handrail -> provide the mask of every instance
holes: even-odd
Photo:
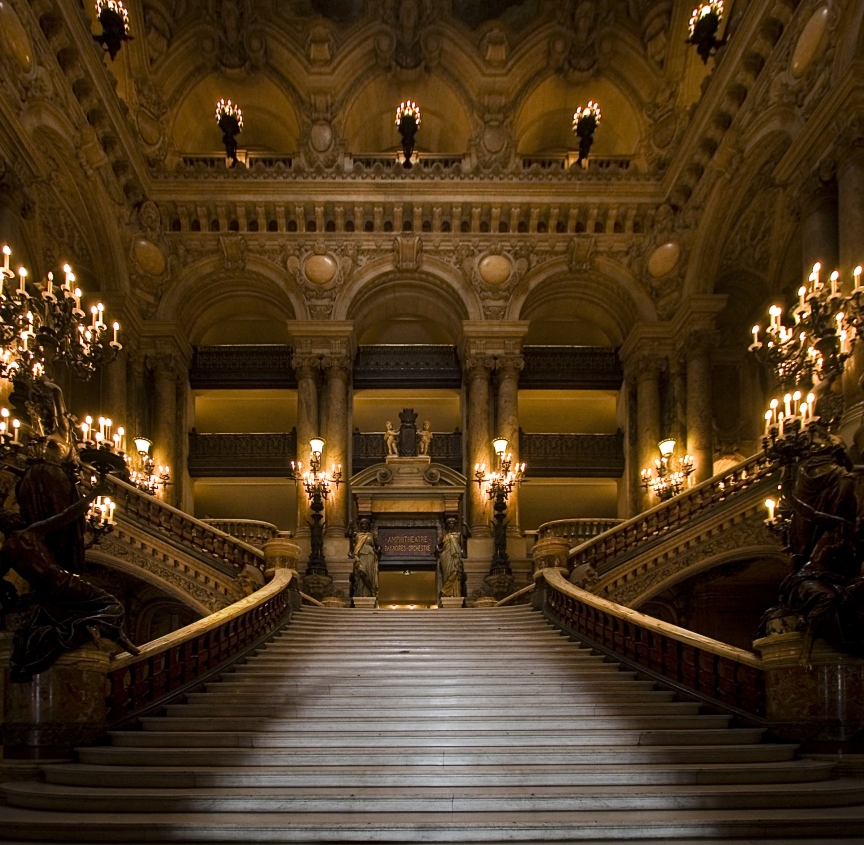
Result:
[[[616,527],[627,520],[612,518],[603,519],[597,518],[573,518],[549,521],[540,525],[536,532],[536,539],[539,540],[551,537],[557,537],[585,541],[591,539]]]
[[[497,607],[501,607],[534,590],[536,586],[536,582],[535,582],[513,593],[497,602],[494,606]]]
[[[626,552],[632,555],[640,542],[654,539],[660,534],[689,524],[699,513],[773,475],[778,469],[762,452],[741,462],[727,471],[720,473],[684,492],[643,512],[621,524],[571,549],[569,555],[571,569],[577,565],[586,564],[592,566],[599,575],[605,574],[613,560]]]
[[[216,529],[121,480],[109,475],[106,480],[113,486],[113,497],[116,501],[118,518],[129,520],[168,537],[173,542],[197,556],[212,555],[233,568],[238,575],[248,564],[264,572],[266,568],[264,553],[251,545],[235,538],[223,531]]]
[[[318,600],[313,597],[306,594],[301,591],[300,596],[303,601],[313,606],[324,608],[328,607],[324,603]]]
[[[765,713],[764,663],[757,655],[646,615],[602,598],[572,585],[555,569],[541,571],[547,586],[544,602],[544,612],[560,625],[595,646],[633,664],[733,711],[763,717]]]
[[[147,707],[199,679],[205,674],[228,662],[272,632],[284,620],[289,607],[289,588],[296,573],[289,569],[278,569],[268,584],[241,600],[200,620],[142,646],[138,655],[123,653],[111,660],[107,674],[109,692],[107,698],[108,722],[115,723]]]

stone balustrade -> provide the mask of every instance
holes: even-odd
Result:
[[[208,518],[200,520],[210,526],[250,545],[262,550],[265,544],[270,540],[277,538],[280,534],[278,527],[271,523],[263,521],[247,519],[214,519]]]

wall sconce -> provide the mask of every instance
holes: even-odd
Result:
[[[585,107],[580,106],[574,114],[572,130],[577,137],[579,146],[577,163],[587,169],[589,152],[594,140],[594,134],[601,119],[601,112],[598,102],[590,100]]]
[[[414,101],[408,100],[401,103],[397,109],[395,122],[401,135],[404,159],[404,168],[409,169],[413,167],[411,159],[414,149],[415,139],[421,120],[419,107]]]
[[[226,157],[231,160],[231,167],[235,167],[237,163],[237,142],[236,137],[243,128],[243,119],[242,112],[239,106],[230,100],[220,99],[216,104],[216,121],[222,133],[222,141],[225,147]]]
[[[99,35],[92,35],[93,39],[102,46],[103,50],[107,51],[112,61],[114,60],[121,47],[123,42],[133,40],[129,33],[128,13],[121,0],[97,0],[96,9],[103,32]]]
[[[688,43],[696,46],[697,52],[705,64],[712,55],[716,54],[718,48],[726,43],[725,39],[720,40],[716,38],[723,13],[723,0],[710,0],[710,2],[704,2],[693,10],[689,24],[689,34]]]

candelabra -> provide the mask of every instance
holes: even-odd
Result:
[[[86,532],[90,536],[85,545],[86,550],[100,542],[105,536],[113,531],[115,524],[114,514],[116,503],[108,496],[101,495],[96,497],[90,506],[85,517]]]
[[[125,453],[125,458],[130,482],[140,490],[154,496],[159,492],[160,488],[166,488],[171,482],[169,465],[157,465],[150,454],[152,443],[150,439],[139,435],[133,438],[136,449],[135,455]]]
[[[791,312],[794,322],[790,327],[781,322],[783,309],[775,304],[769,309],[770,323],[766,330],[767,340],[763,344],[758,337],[762,329],[757,325],[752,328],[753,340],[748,349],[773,369],[781,390],[792,392],[813,390],[821,419],[830,428],[838,422],[843,409],[843,396],[832,389],[840,375],[864,324],[864,288],[861,284],[862,267],[858,266],[853,272],[853,289],[845,294],[838,270],[832,273],[828,285],[821,280],[821,264],[816,263],[807,283],[798,288],[798,302]],[[816,412],[811,401],[809,410]]]
[[[476,464],[474,474],[476,482],[489,499],[493,501],[494,521],[492,525],[493,533],[494,549],[490,575],[512,575],[506,541],[506,512],[508,500],[513,491],[523,482],[526,463],[512,465],[512,455],[506,452],[508,441],[504,438],[497,438],[491,442],[497,458],[498,468],[488,473],[484,464]]]
[[[0,270],[0,378],[11,380],[13,387],[12,402],[19,410],[26,407],[32,428],[38,437],[52,433],[64,422],[57,417],[63,411],[58,405],[59,388],[50,380],[54,364],[63,365],[77,380],[86,381],[96,372],[97,368],[113,359],[122,347],[118,340],[119,323],[113,322],[113,336],[105,322],[102,302],[91,307],[89,325],[81,305],[82,291],[75,284],[75,277],[68,264],[63,267],[63,282],[57,285],[51,272],[41,284],[29,282],[26,268],[19,267],[17,273],[10,268],[11,249],[5,245],[2,249],[3,264]]]
[[[291,462],[291,479],[302,484],[310,503],[311,514],[310,531],[310,555],[305,575],[328,576],[323,548],[324,521],[323,516],[324,504],[333,488],[338,488],[342,478],[342,465],[332,464],[329,472],[321,470],[324,440],[318,437],[310,438],[310,449],[309,468],[304,472],[302,462]]]
[[[704,2],[693,10],[690,18],[688,43],[696,46],[698,54],[706,64],[711,55],[715,54],[718,48],[726,43],[724,39],[718,39],[717,35],[723,14],[723,0],[710,0],[710,2]]]
[[[408,100],[401,103],[397,109],[395,123],[398,128],[402,141],[404,161],[404,166],[407,170],[413,167],[411,160],[414,148],[416,134],[421,122],[420,110],[416,102]]]
[[[231,168],[237,165],[237,142],[236,137],[243,128],[243,119],[242,112],[239,106],[230,100],[220,99],[216,104],[216,121],[222,133],[222,141],[225,147],[226,158],[231,159]]]
[[[114,60],[121,47],[123,42],[133,40],[129,33],[128,13],[121,0],[97,0],[96,9],[103,32],[99,35],[94,35],[93,39],[107,51],[112,61]]]
[[[574,114],[572,129],[578,140],[579,146],[577,163],[584,168],[588,165],[588,156],[594,140],[594,134],[599,125],[601,118],[601,111],[598,102],[590,100],[586,106],[580,106]]]
[[[659,442],[660,458],[656,459],[654,470],[646,468],[641,471],[642,486],[660,499],[660,501],[665,501],[682,492],[687,486],[689,477],[695,469],[692,456],[686,454],[676,460],[672,458],[676,444],[675,439],[669,438]]]

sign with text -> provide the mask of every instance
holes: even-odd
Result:
[[[437,540],[437,531],[434,527],[424,528],[383,528],[378,529],[378,539],[382,552],[382,557],[398,558],[419,557],[429,558],[434,557]]]

